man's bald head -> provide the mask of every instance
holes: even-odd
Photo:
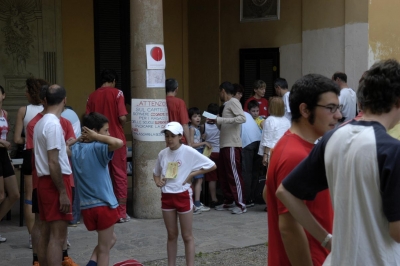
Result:
[[[58,105],[59,104],[64,100],[66,96],[66,92],[65,88],[57,84],[53,84],[47,88],[45,96],[46,100],[48,106]]]

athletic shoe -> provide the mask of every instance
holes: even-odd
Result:
[[[210,211],[210,208],[206,206],[202,203],[200,203],[200,207],[198,208],[200,208],[202,212],[206,212]]]
[[[215,210],[220,211],[222,211],[226,210],[230,211],[235,207],[236,207],[235,203],[231,203],[233,204],[223,204],[215,206]]]
[[[242,214],[247,212],[247,208],[241,209],[241,208],[236,206],[236,207],[233,208],[231,213],[234,214]]]
[[[214,208],[218,205],[220,204],[216,201],[211,201],[209,205],[210,208]]]
[[[255,205],[253,200],[249,200],[248,202],[247,200],[246,207],[246,208],[250,208],[255,206]]]
[[[120,218],[118,221],[118,223],[123,223],[128,222],[132,219],[131,218],[128,214],[126,214],[126,218]]]
[[[68,227],[77,227],[77,223],[70,223],[69,222]]]
[[[127,213],[126,216],[125,221],[128,222],[132,219],[131,218]]]
[[[68,249],[72,246],[71,245],[69,241],[67,237],[67,247]]]
[[[0,235],[0,244],[2,242],[6,242],[7,239],[3,237]]]
[[[74,262],[70,257],[64,257],[64,259],[62,263],[62,266],[80,266]]]
[[[195,207],[197,206],[193,205],[193,213],[194,215],[201,214],[202,213],[201,206],[199,207]]]
[[[29,249],[32,249],[32,242],[31,235],[29,235],[29,240],[28,245],[29,243]]]

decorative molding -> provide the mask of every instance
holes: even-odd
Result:
[[[240,0],[240,22],[255,22],[275,20],[279,20],[280,14],[280,0]]]

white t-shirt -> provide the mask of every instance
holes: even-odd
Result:
[[[68,158],[66,151],[66,147],[63,130],[58,117],[53,114],[45,114],[42,119],[38,121],[34,128],[33,140],[34,144],[35,160],[35,164],[37,171],[38,176],[50,175],[47,151],[50,150],[57,149],[59,152],[59,158],[58,158],[61,169],[62,174],[67,175],[72,173]]]
[[[343,105],[342,116],[346,118],[345,119],[343,123],[347,121],[352,120],[356,115],[356,106],[357,108],[356,99],[356,93],[350,88],[342,88],[340,92],[339,99],[339,103]]]
[[[292,118],[289,102],[289,97],[290,93],[289,91],[285,93],[282,97],[283,103],[284,101],[285,108],[285,112],[284,117],[286,117],[289,121],[290,122],[291,122],[291,118]]]
[[[282,116],[284,117],[269,116],[264,123],[260,145],[258,152],[259,155],[263,156],[265,147],[274,148],[274,147],[279,140],[290,127],[292,125],[291,124],[286,117]]]
[[[166,184],[161,189],[163,193],[180,193],[185,191],[190,188],[190,184],[182,185],[191,172],[196,171],[202,169],[209,169],[215,165],[215,163],[205,156],[200,153],[196,150],[189,146],[185,145],[181,145],[177,150],[172,150],[168,147],[159,152],[157,162],[153,171],[154,175],[159,176],[163,178],[166,174],[168,163],[173,162],[178,162],[178,174],[176,178],[172,179],[166,179]]]

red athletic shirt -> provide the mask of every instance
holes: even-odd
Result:
[[[285,206],[279,201],[275,195],[277,189],[283,180],[303,159],[307,157],[314,145],[302,139],[297,135],[292,133],[288,130],[275,146],[272,153],[268,170],[266,183],[267,189],[268,223],[268,265],[278,265],[282,266],[291,265],[285,251],[279,229],[279,215],[289,212]],[[314,201],[304,201],[311,212],[318,221],[328,232],[332,232],[333,220],[333,211],[330,197],[329,190],[324,190],[317,195]],[[313,265],[322,265],[329,252],[321,246],[320,242],[306,232],[312,256]]]
[[[29,150],[34,148],[33,141],[33,136],[34,128],[37,122],[44,116],[42,113],[39,113],[27,124],[25,136],[26,138],[26,150]],[[64,137],[65,141],[66,141],[71,138],[76,138],[72,125],[69,120],[66,119],[62,117],[60,117],[60,123],[63,129],[64,133]],[[36,169],[35,165],[34,152],[32,152],[32,181],[33,189],[37,188],[37,184],[38,178]],[[70,181],[71,187],[74,187],[74,181],[72,173],[70,176]]]
[[[265,117],[269,116],[268,108],[269,104],[268,105],[268,100],[264,98],[257,99],[253,96],[246,100],[244,107],[244,111],[249,112],[248,108],[247,107],[248,103],[252,100],[256,100],[258,102],[259,106],[259,115],[261,116],[265,116]]]
[[[86,114],[93,112],[97,112],[107,117],[109,121],[109,132],[111,136],[122,140],[125,145],[126,140],[123,128],[119,120],[119,117],[128,115],[125,105],[124,95],[122,91],[116,88],[108,87],[101,87],[89,95],[86,107]]]
[[[185,103],[182,99],[172,96],[166,96],[167,107],[168,111],[169,118],[169,122],[175,121],[180,123],[181,125],[188,124],[189,124],[189,122],[188,111]],[[182,142],[186,144],[186,140],[184,136],[182,138]]]

